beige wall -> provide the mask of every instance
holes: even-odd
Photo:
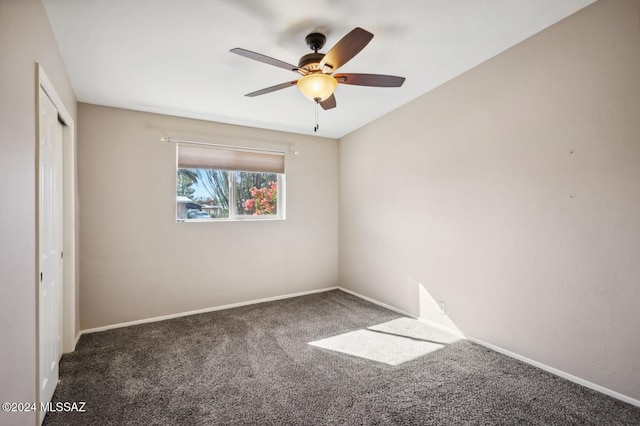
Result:
[[[79,104],[78,145],[81,223],[80,228],[81,325],[84,329],[334,286],[338,285],[338,195],[338,149],[336,140],[311,137],[84,104]],[[286,155],[286,221],[193,223],[175,223],[175,144],[159,141],[166,134],[172,138],[268,148],[286,149],[293,145],[300,155]]]
[[[460,329],[464,333],[633,398],[640,399],[640,49],[640,0],[602,0],[405,106],[340,140],[340,283],[347,288],[444,325]],[[437,312],[434,301],[445,301],[447,317]]]
[[[40,0],[0,0],[0,198],[3,204],[0,213],[0,321],[0,401],[31,402],[36,401],[36,332],[35,313],[36,281],[36,169],[36,62],[40,62],[73,119],[76,117],[76,101],[43,6]],[[34,425],[35,413],[7,413],[0,411],[0,424]]]

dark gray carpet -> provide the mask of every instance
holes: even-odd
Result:
[[[564,425],[569,424],[640,425],[640,409],[464,340],[449,344],[442,349],[398,366],[392,366],[310,346],[308,342],[367,327],[401,317],[397,314],[340,291],[323,293],[84,335],[80,340],[74,353],[63,356],[60,366],[60,381],[52,401],[86,401],[86,413],[66,412],[47,413],[44,425],[324,425],[395,424],[399,425],[502,424]]]

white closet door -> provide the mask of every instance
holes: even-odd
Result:
[[[62,151],[62,126],[59,122],[57,110],[44,91],[40,88],[39,156],[39,255],[40,259],[39,294],[39,352],[40,402],[45,403],[50,401],[58,382],[58,365],[61,353],[62,336],[61,327],[62,261],[63,236]]]

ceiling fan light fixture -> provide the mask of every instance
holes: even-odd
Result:
[[[336,88],[338,83],[336,79],[329,75],[322,73],[314,73],[302,77],[297,82],[297,87],[304,96],[309,99],[316,102],[322,102],[331,96]]]

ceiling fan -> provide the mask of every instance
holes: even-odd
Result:
[[[305,97],[314,101],[326,110],[336,107],[336,100],[333,93],[338,84],[344,84],[379,87],[400,87],[406,81],[404,77],[386,75],[347,73],[333,74],[336,70],[357,55],[373,38],[373,34],[361,28],[357,27],[340,40],[325,54],[318,52],[324,45],[326,41],[325,35],[318,33],[308,34],[305,39],[307,46],[314,51],[301,57],[297,66],[254,52],[240,48],[231,49],[230,52],[255,60],[302,74],[301,78],[252,92],[244,96],[252,97],[262,95],[296,85]]]

